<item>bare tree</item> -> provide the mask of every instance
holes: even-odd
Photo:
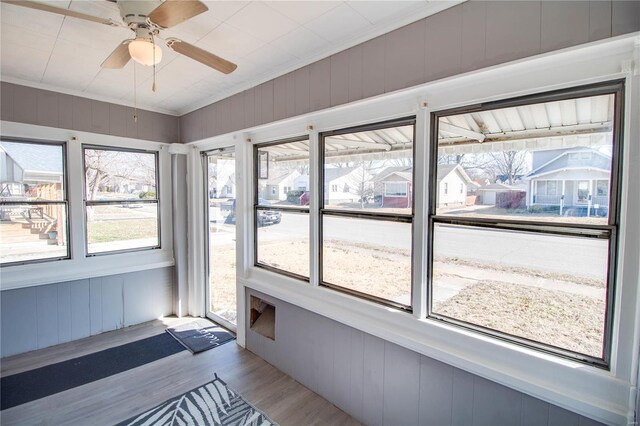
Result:
[[[374,187],[372,179],[375,174],[376,167],[374,161],[363,160],[355,162],[355,173],[351,174],[349,180],[349,191],[357,195],[361,207],[363,209],[369,198],[373,197],[374,193]]]
[[[504,152],[492,153],[489,156],[493,159],[492,166],[497,173],[494,173],[499,176],[507,177],[509,185],[513,185],[517,176],[522,174],[525,172],[527,165],[527,158],[526,151],[502,151]]]
[[[88,149],[85,152],[85,171],[87,186],[87,196],[89,200],[95,200],[98,192],[102,184],[108,182],[119,189],[121,185],[132,183],[153,186],[155,185],[155,162],[154,157],[148,154]]]

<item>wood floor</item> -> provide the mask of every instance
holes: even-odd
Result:
[[[194,356],[186,350],[179,353],[122,373],[12,408],[0,412],[0,422],[3,426],[14,425],[113,425],[153,407],[171,398],[212,380],[214,372],[248,401],[281,425],[358,425],[355,420],[329,402],[297,382],[250,352],[232,342]],[[7,358],[1,360],[1,376],[5,376],[59,362],[161,333],[167,327],[190,321],[190,318],[166,318],[60,345]]]

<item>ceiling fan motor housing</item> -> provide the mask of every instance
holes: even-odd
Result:
[[[135,0],[119,0],[117,2],[122,18],[126,25],[133,29],[142,26],[150,26],[147,17],[152,11],[162,4],[162,2],[158,0],[143,1]]]

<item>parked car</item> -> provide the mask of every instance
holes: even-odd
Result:
[[[256,218],[258,228],[270,225],[277,224],[281,222],[281,215],[280,211],[274,210],[258,210]],[[269,202],[263,198],[259,198],[258,203],[263,206],[265,205],[269,205]]]
[[[257,215],[257,219],[256,217],[258,227],[263,227],[265,226],[277,224],[281,222],[281,215],[280,211],[270,210],[258,210]]]

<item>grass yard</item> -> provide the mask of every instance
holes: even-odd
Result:
[[[482,281],[462,290],[456,295],[444,302],[434,306],[434,312],[460,320],[503,332],[597,357],[602,355],[604,316],[604,300],[566,292],[493,281]]]
[[[155,218],[128,219],[119,220],[97,221],[88,223],[88,241],[90,244],[95,243],[103,243],[117,241],[156,238],[158,234],[157,221]]]

